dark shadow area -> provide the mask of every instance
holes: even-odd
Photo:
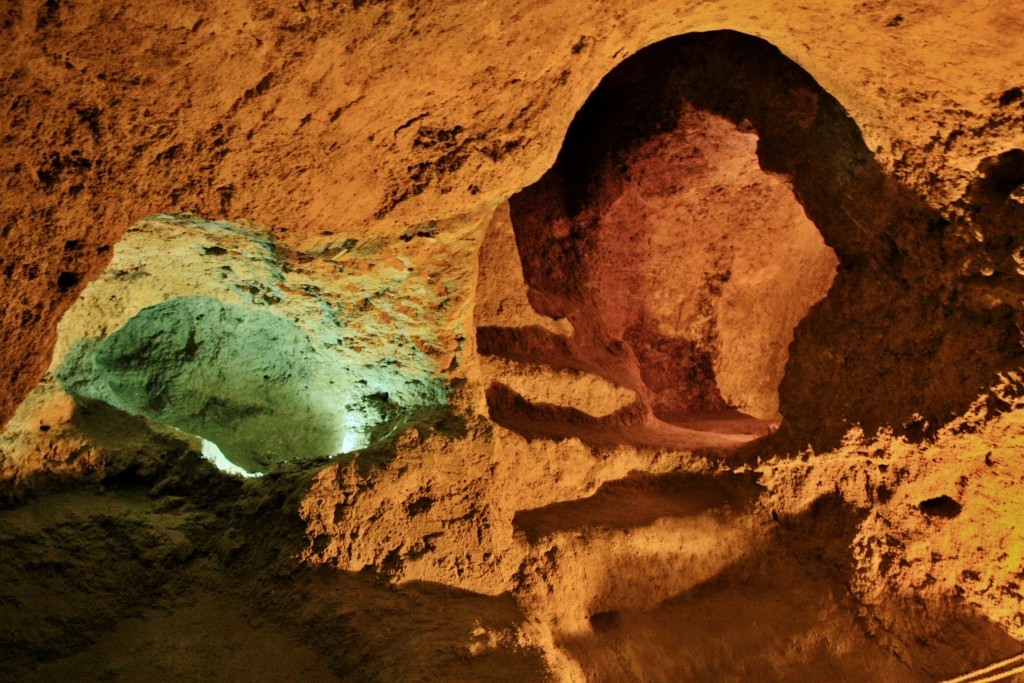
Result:
[[[186,495],[208,500],[234,496],[243,482],[237,477],[225,474],[207,460],[177,432],[143,417],[132,415],[100,401],[80,397],[76,399],[73,417],[69,425],[60,425],[52,434],[55,439],[77,440],[80,445],[53,470],[45,469],[33,471],[29,476],[0,479],[0,509],[17,507],[46,496],[85,488],[96,491],[155,487],[159,494]]]
[[[397,586],[370,571],[355,573],[305,565],[300,558],[309,541],[297,508],[318,470],[284,466],[258,479],[242,481],[225,475],[194,453],[108,479],[53,494],[42,493],[0,513],[0,551],[5,559],[0,571],[0,681],[106,681],[198,680],[353,681],[543,681],[547,672],[540,652],[503,638],[491,643],[490,634],[513,633],[524,617],[510,595],[486,596],[421,581]],[[126,447],[131,439],[104,433],[96,436]],[[112,411],[100,403],[91,408]]]
[[[552,504],[544,507],[516,512],[513,520],[516,527],[524,533],[528,542],[534,544],[545,536],[562,532],[591,528],[624,529],[646,526],[661,518],[694,516],[709,510],[728,509],[738,512],[749,508],[764,489],[756,485],[756,476],[751,473],[712,476],[683,473],[660,475],[634,473],[625,478],[603,484],[594,495],[583,499]]]
[[[934,517],[953,518],[958,517],[962,509],[961,505],[947,495],[937,497],[925,500],[920,502],[919,508],[925,515]]]
[[[562,366],[604,365],[610,350],[627,344],[638,358],[643,382],[630,382],[661,415],[726,409],[708,358],[697,349],[674,348],[656,374],[667,386],[672,376],[687,387],[672,405],[660,406],[648,377],[653,371],[640,352],[648,331],[610,333],[606,321],[614,305],[598,312],[590,298],[588,254],[595,253],[595,216],[620,208],[636,152],[695,117],[726,119],[737,131],[757,133],[757,158],[762,170],[785,178],[801,206],[840,261],[830,292],[796,327],[778,394],[783,426],[764,446],[767,451],[833,447],[850,427],[859,423],[869,434],[884,426],[915,440],[926,438],[969,406],[1002,372],[1024,362],[1017,307],[1024,291],[1013,257],[1018,248],[1021,205],[1011,197],[1023,179],[1019,149],[994,158],[983,170],[984,179],[963,205],[969,221],[984,222],[985,241],[964,239],[971,226],[952,224],[884,172],[866,147],[855,121],[811,76],[766,41],[731,31],[683,35],[657,43],[633,55],[608,74],[573,120],[554,166],[542,179],[510,200],[518,247],[533,304],[541,314],[569,318],[577,332],[569,348],[551,356]],[[700,157],[697,151],[673,159],[682,186]],[[700,296],[711,296],[728,281],[707,282]],[[699,341],[708,349],[719,342],[712,336]],[[542,358],[542,353],[518,350],[515,355]],[[751,311],[752,323],[767,312]],[[623,381],[629,372],[613,371]]]
[[[476,329],[478,352],[484,355],[495,356],[523,363],[542,363],[556,369],[575,369],[595,374],[617,384],[631,386],[640,381],[636,368],[635,356],[629,346],[622,342],[614,343],[605,348],[605,353],[596,359],[580,357],[574,346],[574,341],[558,335],[538,326],[508,328],[492,326],[481,326]]]
[[[611,449],[623,445],[653,449],[700,450],[721,455],[769,432],[763,422],[734,411],[722,411],[712,416],[705,414],[690,414],[678,423],[667,423],[651,416],[642,404],[634,403],[607,416],[596,418],[573,408],[544,403],[531,403],[505,385],[495,382],[485,391],[490,418],[497,424],[530,439],[542,438],[556,440],[575,438],[596,449]]]
[[[980,165],[979,170],[982,176],[980,180],[975,183],[973,190],[975,194],[981,197],[987,196],[991,199],[997,201],[1004,201],[1019,188],[1024,184],[1024,149],[1014,149],[984,160]]]

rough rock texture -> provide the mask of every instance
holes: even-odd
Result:
[[[0,657],[7,680],[299,679],[461,681],[941,681],[1018,653],[1024,640],[1019,494],[1024,443],[1024,303],[1024,26],[1014,2],[778,2],[500,3],[304,2],[132,6],[50,0],[10,5],[3,16],[0,233],[4,288],[0,456]],[[242,479],[214,468],[201,436],[264,477]],[[335,428],[352,415],[373,425],[355,447]]]
[[[4,419],[46,369],[56,321],[86,283],[99,275],[110,256],[110,248],[130,225],[144,216],[184,210],[215,217],[248,217],[276,228],[289,244],[335,243],[372,236],[393,237],[420,222],[457,215],[510,195],[539,177],[555,158],[567,126],[590,92],[612,67],[643,47],[674,35],[726,28],[763,37],[803,67],[850,112],[882,165],[944,212],[951,212],[984,159],[1024,145],[1022,82],[1021,19],[1010,3],[869,2],[839,7],[825,0],[795,6],[781,0],[751,6],[743,0],[683,4],[668,0],[645,0],[625,8],[598,2],[530,5],[365,2],[280,4],[260,1],[213,5],[154,2],[114,9],[101,2],[16,2],[7,8],[1,27],[7,47],[2,76],[4,193],[0,223],[7,304],[3,323]]]
[[[391,437],[410,420],[446,405],[449,387],[440,372],[455,363],[464,337],[459,320],[465,298],[457,268],[440,275],[412,268],[402,253],[380,257],[379,248],[350,245],[345,250],[315,258],[297,259],[248,226],[207,222],[189,217],[159,217],[139,223],[119,244],[109,269],[85,291],[60,324],[58,347],[50,368],[66,390],[78,398],[93,399],[208,439],[232,461],[249,471],[261,471],[276,462],[348,452]],[[39,391],[49,391],[52,384],[44,382]]]
[[[308,486],[308,477],[280,471],[275,479],[240,480],[219,473],[188,444],[167,436],[155,440],[147,425],[137,418],[100,411],[87,415],[91,442],[102,449],[101,463],[68,491],[25,501],[2,515],[0,538],[7,558],[2,569],[5,599],[1,607],[0,654],[5,662],[0,681],[107,680],[329,680],[387,681],[392,680],[541,680],[544,668],[539,652],[521,647],[515,637],[522,614],[510,598],[488,598],[436,585],[409,584],[398,588],[367,574],[325,572],[295,564],[304,536],[295,514],[294,492]],[[34,489],[41,491],[61,484],[51,479]]]
[[[778,386],[783,374],[794,327],[830,288],[836,260],[796,200],[785,178],[762,172],[756,157],[757,134],[740,130],[721,117],[688,108],[661,80],[664,76],[618,70],[606,79],[571,127],[559,159],[544,179],[512,198],[513,219],[531,291],[543,313],[569,319],[577,331],[576,362],[595,368],[615,367],[605,351],[618,340],[624,341],[635,358],[619,362],[631,366],[613,377],[624,383],[634,380],[659,418],[684,421],[688,414],[736,409],[769,420],[778,419]],[[672,103],[659,102],[650,92],[671,92]],[[678,120],[670,120],[683,103]]]

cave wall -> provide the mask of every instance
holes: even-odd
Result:
[[[165,1],[115,8],[100,2],[18,2],[8,5],[0,26],[6,47],[0,96],[5,112],[0,166],[5,192],[0,204],[4,306],[1,416],[5,421],[48,364],[57,320],[89,280],[97,277],[111,257],[110,248],[130,225],[146,215],[190,211],[209,217],[256,219],[293,246],[323,247],[373,235],[394,238],[418,223],[453,216],[508,196],[540,177],[556,156],[566,127],[589,93],[613,66],[649,43],[688,32],[728,28],[763,37],[802,66],[849,111],[882,165],[944,212],[953,211],[983,158],[1024,145],[1020,123],[1021,20],[1011,7],[966,3],[759,4],[754,9],[739,0],[692,4],[652,0],[619,9],[598,2],[532,5],[364,2],[279,4],[267,2],[183,6]]]
[[[48,657],[79,653],[138,608],[124,584],[145,573],[159,590],[166,574],[185,576],[200,589],[273,606],[346,675],[509,680],[520,654],[532,658],[521,680],[540,680],[539,661],[562,680],[734,678],[754,671],[783,680],[937,680],[1018,652],[1022,631],[1018,487],[1023,446],[1019,330],[1024,114],[1021,20],[1011,5],[952,3],[674,3],[652,0],[624,9],[599,4],[389,3],[111,7],[88,3],[12,4],[2,22],[10,45],[0,92],[5,107],[0,235],[5,282],[3,408],[9,415],[51,362],[56,321],[90,281],[113,296],[117,325],[138,311],[118,309],[116,272],[102,273],[139,217],[167,212],[173,221],[247,218],[297,272],[346,269],[330,286],[407,277],[420,283],[428,329],[446,334],[430,356],[455,387],[452,414],[406,428],[392,443],[325,462],[287,463],[261,479],[241,482],[202,462],[197,441],[92,400],[73,401],[48,375],[22,405],[0,444],[4,541],[25,552],[5,569],[7,631],[6,646],[27,672]],[[840,264],[830,291],[796,327],[778,396],[784,429],[735,459],[729,451],[761,434],[718,434],[714,443],[664,439],[641,404],[642,384],[622,344],[583,368],[570,363],[580,320],[552,319],[517,233],[515,204],[556,162],[572,120],[616,64],[638,83],[664,77],[707,120],[738,130],[762,171],[787,186]],[[142,255],[173,251],[175,232],[143,243]],[[453,605],[461,617],[448,633],[435,623]],[[26,620],[19,599],[58,619]],[[383,317],[362,323],[371,333],[395,331]],[[518,354],[514,343],[541,340],[540,353]],[[87,578],[128,546],[127,561]],[[370,290],[346,293],[357,307]],[[90,595],[80,604],[52,596]]]

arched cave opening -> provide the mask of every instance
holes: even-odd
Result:
[[[539,313],[571,321],[575,333],[567,340],[540,329],[480,329],[482,353],[584,370],[637,390],[643,405],[598,423],[575,413],[556,418],[598,429],[612,421],[637,424],[668,423],[696,430],[754,437],[770,433],[781,418],[783,427],[772,439],[774,447],[833,446],[852,425],[870,431],[885,427],[910,436],[926,436],[968,407],[1003,370],[1019,365],[1022,354],[1012,303],[1003,297],[979,306],[965,305],[973,282],[938,276],[962,247],[961,231],[883,172],[846,110],[804,70],[764,40],[728,30],[680,36],[649,46],[623,61],[602,80],[572,121],[555,164],[542,178],[510,199],[511,216],[531,303]],[[495,385],[489,393],[492,417],[523,432],[552,417]],[[548,434],[569,435],[572,429],[547,429]]]

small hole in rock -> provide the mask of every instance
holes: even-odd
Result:
[[[81,278],[80,274],[72,272],[66,271],[59,274],[57,281],[57,286],[61,292],[68,291],[80,282]]]
[[[980,184],[985,189],[1003,199],[1006,198],[1024,183],[1024,149],[1012,149],[997,156],[986,159],[979,168],[983,175],[983,179]]]
[[[936,497],[922,501],[919,505],[921,512],[929,516],[948,518],[956,518],[960,513],[963,507],[957,502],[946,495]]]
[[[999,101],[1000,106],[1006,106],[1024,97],[1024,90],[1020,87],[1015,87],[1007,90],[1000,96]]]
[[[620,621],[620,615],[618,611],[602,611],[590,615],[589,620],[591,625],[595,631],[604,632],[616,627]]]

